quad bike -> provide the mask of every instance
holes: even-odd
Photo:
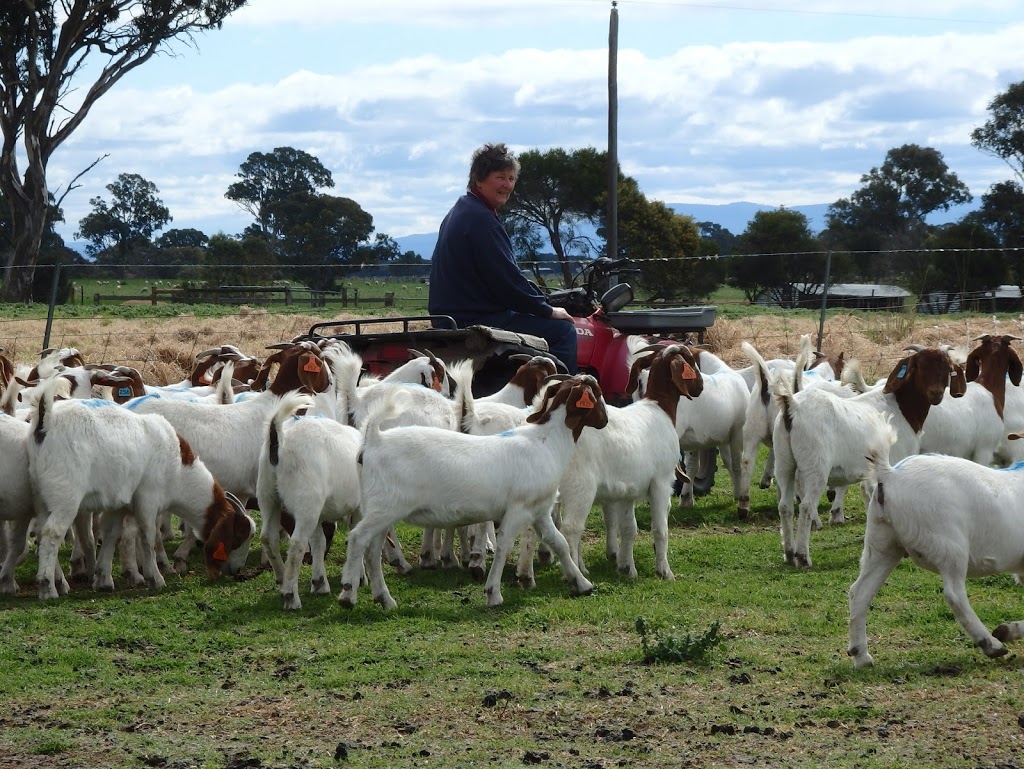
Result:
[[[602,257],[585,264],[569,288],[545,292],[550,305],[564,308],[572,316],[577,330],[578,370],[596,377],[609,404],[622,406],[632,400],[626,390],[628,379],[629,335],[641,335],[653,343],[685,342],[691,333],[702,343],[705,329],[714,324],[717,308],[713,306],[682,307],[632,311],[622,311],[634,297],[629,283],[617,282],[599,295],[597,290],[612,278],[636,273],[629,260]],[[329,337],[345,341],[362,358],[368,373],[384,376],[410,359],[417,351],[432,354],[446,363],[469,358],[475,360],[474,393],[477,397],[495,392],[506,384],[519,366],[519,355],[543,355],[551,358],[560,372],[567,371],[564,364],[548,352],[545,339],[485,326],[459,327],[449,315],[426,315],[324,322],[313,324],[305,338],[313,341]],[[697,495],[708,493],[715,479],[717,449],[701,452],[698,468],[687,468]],[[400,332],[384,329],[400,323]]]

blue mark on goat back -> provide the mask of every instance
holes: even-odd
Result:
[[[1024,470],[1024,461],[1019,461],[1009,466],[1004,468],[995,468],[1001,471],[1008,472],[1013,472],[1020,471]]]
[[[132,388],[128,387],[120,387],[117,391],[118,397],[131,397],[133,393]]]
[[[159,396],[155,394],[148,394],[134,399],[124,404],[124,408],[131,410],[135,410],[135,407],[149,399],[159,399]]]
[[[94,398],[90,399],[82,399],[80,402],[85,406],[89,408],[99,408],[109,406],[116,406],[115,402],[103,399]]]

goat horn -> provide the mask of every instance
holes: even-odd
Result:
[[[430,357],[425,353],[420,351],[414,348],[407,348],[409,353],[414,357]]]
[[[266,346],[266,349],[286,350],[291,348],[296,344],[293,342],[282,342],[271,344]]]
[[[919,344],[911,344],[904,347],[904,351],[920,352],[927,348],[923,345]]]

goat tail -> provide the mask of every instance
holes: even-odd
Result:
[[[468,433],[468,428],[475,420],[475,401],[472,391],[472,383],[474,372],[473,360],[466,359],[457,362],[448,367],[448,374],[455,386],[453,401],[453,409],[459,424],[459,431]]]
[[[34,439],[37,444],[42,444],[47,431],[47,414],[52,410],[54,399],[58,392],[65,398],[70,396],[72,385],[64,376],[52,376],[39,385],[36,395],[34,414],[32,418]]]
[[[769,387],[770,385],[770,374],[768,366],[766,362],[759,352],[748,341],[743,341],[740,348],[752,363],[755,369],[757,376],[757,381],[755,387],[759,393],[762,404],[767,405],[770,395]]]
[[[869,439],[867,445],[868,480],[877,485],[880,503],[884,502],[883,484],[889,479],[893,472],[893,468],[890,462],[890,448],[896,442],[897,436],[888,416],[878,413],[869,415],[868,420]]]
[[[841,375],[841,382],[852,387],[855,392],[860,393],[867,392],[871,388],[864,378],[861,366],[857,359],[852,359],[846,362]]]
[[[234,401],[233,376],[235,367],[235,362],[227,359],[222,366],[215,390],[217,397],[217,402],[222,405],[232,404]]]
[[[800,392],[803,388],[803,374],[810,366],[813,355],[813,351],[811,344],[810,335],[805,334],[801,336],[800,343],[800,349],[796,359],[793,373],[792,388],[793,393]]]
[[[352,412],[353,406],[357,401],[357,391],[363,363],[362,358],[346,345],[338,345],[328,346],[324,351],[324,357],[332,369],[335,379],[335,390],[338,421],[349,426],[355,426]]]
[[[399,387],[388,397],[373,405],[368,414],[363,429],[363,439],[364,445],[376,439],[382,431],[381,427],[382,423],[392,420],[400,416],[402,412],[409,409],[411,396],[404,387]]]
[[[275,412],[268,422],[266,439],[270,464],[276,466],[279,462],[280,445],[284,422],[298,411],[311,405],[313,400],[310,396],[296,391],[290,391],[282,396]]]

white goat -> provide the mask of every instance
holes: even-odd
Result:
[[[809,369],[803,370],[811,361],[813,354],[810,336],[805,335],[801,337],[800,351],[792,366],[770,365],[750,343],[743,341],[740,348],[752,362],[756,383],[748,398],[743,431],[743,451],[740,466],[740,486],[746,490],[751,488],[757,456],[762,443],[767,445],[769,449],[759,486],[764,489],[769,487],[774,473],[774,447],[772,441],[772,432],[778,412],[778,403],[771,395],[777,379],[785,376],[795,383],[794,391],[815,387],[823,387],[839,397],[851,397],[856,393],[853,389],[834,381],[834,370],[828,359]],[[842,505],[845,487],[841,487],[842,491],[834,500],[832,512],[832,522],[843,522],[844,518]],[[795,372],[802,372],[800,377],[795,377]]]
[[[356,461],[363,440],[358,430],[331,419],[319,417],[291,417],[299,410],[310,405],[311,399],[303,394],[291,393],[283,396],[275,413],[267,424],[267,436],[261,452],[257,494],[262,519],[261,542],[273,568],[286,609],[301,609],[298,587],[299,573],[305,552],[312,550],[312,570],[311,593],[324,594],[331,592],[323,559],[327,544],[320,525],[325,521],[350,523],[359,516],[359,480]],[[279,544],[283,511],[289,513],[293,521],[286,562],[282,561]]]
[[[684,457],[684,465],[688,472],[693,472],[697,464],[697,452],[707,449],[718,448],[733,485],[733,492],[739,518],[746,518],[749,514],[749,485],[744,489],[741,484],[740,466],[743,452],[743,434],[749,390],[741,376],[723,361],[706,350],[695,349],[694,355],[703,380],[703,390],[699,399],[680,403],[675,419],[679,445]],[[684,482],[680,495],[680,504],[690,507],[693,503],[693,488],[691,483]]]
[[[966,578],[1011,572],[1020,583],[1024,577],[1024,509],[1020,506],[1024,491],[1024,464],[1005,469],[988,468],[963,458],[939,455],[914,455],[892,466],[889,457],[890,443],[896,438],[890,427],[874,426],[876,437],[869,453],[870,475],[877,487],[867,509],[867,522],[859,576],[849,589],[849,654],[858,668],[873,665],[867,642],[866,619],[869,606],[890,573],[907,556],[920,567],[941,575],[944,597],[961,628],[989,658],[1007,654],[1004,642],[1024,637],[1024,621],[1000,624],[991,634],[971,607],[966,592]]]
[[[94,588],[112,589],[111,561],[123,514],[134,514],[144,544],[143,565],[146,581],[155,589],[165,585],[154,556],[158,513],[169,509],[202,533],[206,546],[206,563],[211,576],[237,572],[244,563],[256,525],[236,500],[227,496],[189,446],[162,417],[138,415],[102,400],[54,402],[54,392],[63,382],[57,377],[45,386],[31,422],[32,434],[27,444],[30,477],[39,512],[44,519],[39,538],[37,579],[40,599],[53,598],[69,590],[58,563],[58,548],[73,521],[82,513],[103,511],[103,545],[98,556]]]
[[[493,520],[499,527],[494,557],[485,588],[489,606],[501,605],[501,575],[514,542],[525,527],[532,523],[558,556],[572,593],[587,594],[594,588],[573,562],[567,542],[552,522],[550,513],[559,483],[571,459],[576,441],[587,426],[600,430],[607,422],[604,400],[596,379],[582,374],[547,390],[542,407],[528,418],[528,424],[497,436],[474,436],[435,428],[414,426],[381,431],[373,427],[367,432],[361,456],[361,519],[349,533],[339,604],[354,607],[365,559],[374,599],[386,609],[396,606],[384,580],[378,555],[388,528],[402,519],[418,525],[445,528]]]
[[[265,361],[264,365],[279,364],[279,370],[268,389],[253,398],[231,404],[215,405],[147,396],[127,403],[126,408],[137,413],[159,414],[168,420],[199,456],[223,488],[235,495],[246,504],[256,497],[260,455],[266,422],[276,409],[278,398],[285,393],[302,388],[332,402],[335,397],[333,376],[321,350],[314,345],[286,345]],[[187,572],[187,558],[193,544],[192,537],[187,535],[174,555],[174,569],[180,574]]]
[[[898,438],[891,452],[896,459],[918,452],[920,433],[931,406],[940,403],[948,386],[954,398],[963,393],[964,383],[963,370],[954,365],[944,350],[926,349],[900,361],[892,371],[884,388],[843,399],[819,387],[791,393],[784,376],[778,381],[775,393],[780,411],[773,429],[773,442],[775,449],[781,534],[784,556],[788,563],[805,568],[812,566],[809,551],[810,532],[817,506],[828,485],[843,486],[859,482],[867,475],[867,448],[874,433],[869,429],[871,414],[882,413],[889,416]],[[800,498],[799,517],[794,537],[794,497]]]
[[[0,413],[0,477],[3,481],[0,485],[0,524],[7,532],[3,564],[0,570],[0,594],[14,594],[19,590],[14,575],[15,568],[25,554],[28,529],[34,515],[33,497],[28,468],[28,442],[32,427],[28,422]]]
[[[650,504],[657,577],[675,579],[668,561],[668,517],[678,461],[679,439],[676,429],[676,412],[681,400],[702,397],[703,379],[691,350],[682,344],[649,348],[648,355],[634,362],[627,385],[627,393],[637,389],[640,369],[648,370],[647,382],[642,399],[620,408],[607,406],[607,426],[599,432],[586,431],[580,436],[575,453],[558,488],[564,515],[560,528],[582,573],[587,573],[582,556],[582,534],[592,506],[596,503],[602,505],[606,529],[606,554],[615,562],[620,573],[630,578],[638,576],[632,551],[638,529],[633,506],[636,500],[648,500]],[[532,585],[532,574],[520,572],[520,582]],[[533,562],[520,560],[520,568]]]

